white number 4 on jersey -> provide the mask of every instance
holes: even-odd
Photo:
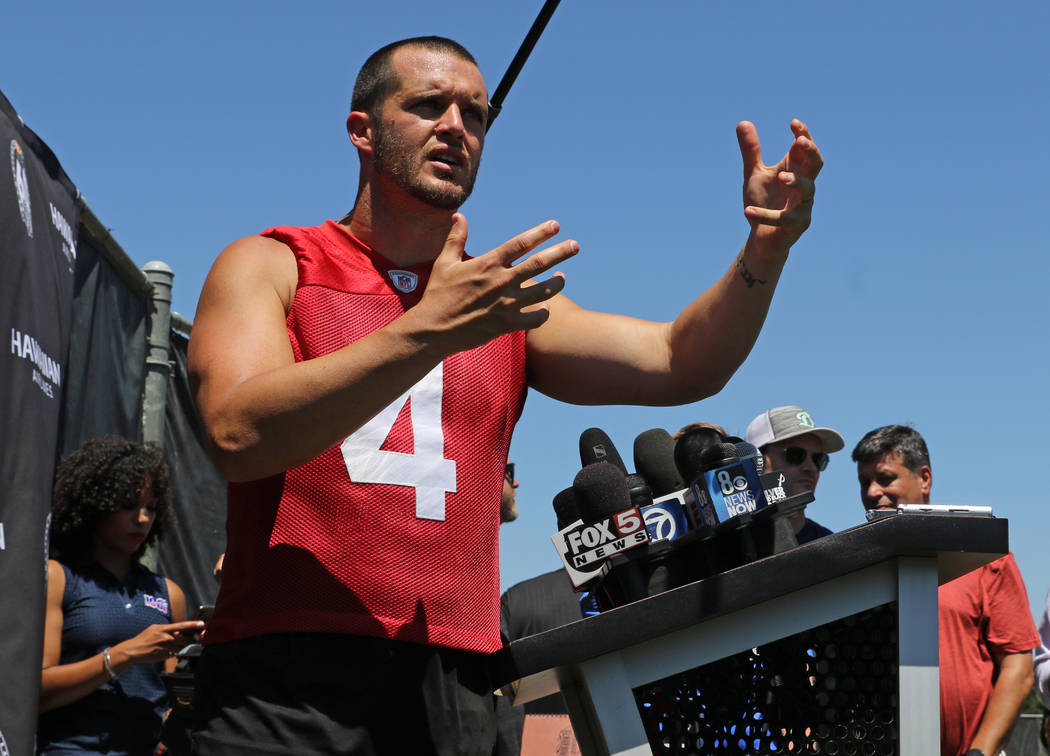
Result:
[[[441,521],[445,520],[445,493],[456,491],[456,462],[444,457],[444,438],[441,420],[443,388],[443,364],[439,363],[420,381],[341,443],[341,452],[350,478],[352,482],[408,486],[415,489],[417,518]],[[402,409],[409,400],[414,450],[413,454],[386,451],[381,449]]]

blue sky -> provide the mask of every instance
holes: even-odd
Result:
[[[804,118],[825,155],[812,227],[792,251],[764,330],[750,357],[723,393],[677,409],[568,407],[532,392],[511,448],[520,477],[520,519],[502,534],[504,587],[558,565],[548,537],[555,527],[551,499],[578,471],[578,434],[591,425],[605,428],[628,460],[634,437],[644,430],[707,419],[741,434],[753,415],[773,405],[800,404],[848,440],[821,479],[810,516],[836,531],[863,520],[850,449],[868,429],[891,422],[910,422],[926,436],[933,459],[935,503],[991,504],[1011,525],[1011,540],[1034,607],[1040,610],[1050,582],[1046,513],[1050,499],[1038,481],[1048,433],[1045,290],[1049,279],[1050,56],[1044,51],[1050,4],[1028,0],[1013,3],[707,2],[563,1],[490,132],[475,196],[462,208],[471,226],[468,250],[478,255],[545,218],[556,218],[583,251],[564,266],[568,296],[590,308],[666,321],[722,274],[746,237],[734,125],[743,119],[755,121],[770,163],[785,151],[791,117]],[[0,88],[29,125],[50,145],[96,214],[138,264],[162,259],[175,270],[174,308],[189,318],[213,257],[231,240],[279,224],[313,225],[340,216],[352,205],[358,165],[343,128],[354,74],[370,52],[393,39],[432,32],[457,38],[474,52],[493,92],[542,2],[349,3],[190,2],[153,9],[131,2],[40,2],[33,11],[7,9],[0,55]]]

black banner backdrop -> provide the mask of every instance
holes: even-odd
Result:
[[[0,272],[0,336],[5,347],[0,352],[0,662],[4,683],[0,688],[0,753],[28,756],[33,753],[40,679],[47,551],[46,538],[61,405],[66,384],[66,359],[70,337],[70,314],[79,217],[75,189],[50,149],[22,123],[6,98],[0,93]]]
[[[185,592],[188,611],[191,615],[198,605],[214,604],[218,587],[212,576],[213,565],[225,550],[226,483],[208,456],[204,448],[202,427],[189,387],[186,355],[188,340],[181,334],[172,331],[171,355],[173,366],[172,378],[168,383],[165,428],[165,449],[176,485],[174,493],[175,499],[176,527],[166,537],[158,549],[158,572],[175,581]]]
[[[144,279],[137,281],[136,292],[122,274],[111,265],[101,250],[101,245],[86,229],[80,227],[72,309],[72,336],[69,352],[67,389],[60,429],[60,457],[65,457],[88,439],[114,434],[137,442],[142,440],[142,397],[145,375],[147,299],[149,289]]]

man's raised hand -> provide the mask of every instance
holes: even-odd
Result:
[[[506,333],[535,328],[545,323],[549,315],[547,302],[564,288],[564,276],[556,272],[545,280],[534,282],[530,280],[578,253],[579,245],[573,240],[566,240],[540,250],[515,263],[559,232],[559,225],[554,221],[547,221],[512,238],[489,252],[474,259],[463,259],[467,235],[467,221],[461,213],[453,215],[453,224],[442,250],[435,262],[417,314],[426,316],[429,324],[427,330],[437,331],[452,353],[478,346]]]
[[[787,153],[776,165],[768,166],[763,163],[757,131],[752,123],[744,121],[737,125],[737,136],[743,161],[744,181],[743,191],[744,211],[758,242],[784,252],[800,237],[810,224],[815,187],[815,180],[823,165],[823,159],[805,124],[796,118],[790,124],[795,138]]]

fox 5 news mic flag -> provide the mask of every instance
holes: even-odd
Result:
[[[552,540],[573,586],[578,589],[597,576],[604,561],[611,555],[625,551],[648,541],[649,537],[641,514],[636,506],[589,524],[578,520],[552,536]]]
[[[45,594],[48,521],[69,340],[78,213],[75,190],[53,154],[33,132],[24,126],[6,98],[0,93],[0,249],[0,333],[4,347],[0,354],[0,607],[0,662],[5,684],[0,687],[0,753],[27,756],[33,753],[40,684]]]
[[[625,475],[618,466],[602,462],[595,462],[584,467],[575,477],[572,489],[579,517],[552,536],[552,540],[574,587],[579,588],[598,575],[600,568],[608,557],[647,542],[649,538],[640,510],[632,502]]]

